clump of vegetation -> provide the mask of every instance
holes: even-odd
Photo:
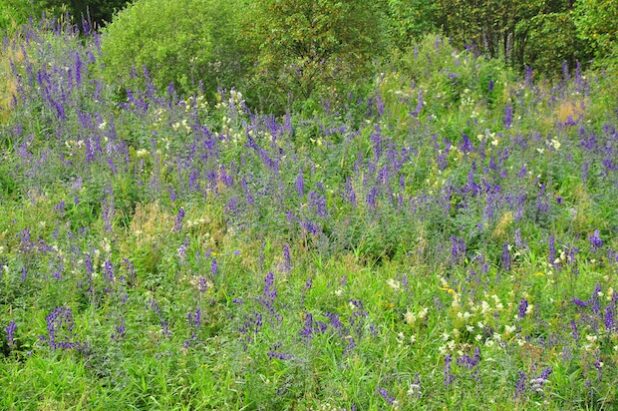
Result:
[[[143,83],[143,69],[147,70],[153,84],[161,91],[172,85],[181,93],[195,92],[201,87],[208,95],[212,95],[218,86],[231,86],[233,79],[242,78],[245,68],[237,34],[240,26],[235,19],[238,14],[237,9],[241,5],[241,1],[196,0],[164,1],[140,0],[130,5],[116,16],[114,20],[103,32],[102,45],[105,78],[126,88],[130,88]]]

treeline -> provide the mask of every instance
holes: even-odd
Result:
[[[552,77],[578,64],[585,67],[595,62],[603,68],[615,63],[618,53],[617,40],[618,2],[614,0],[379,0],[369,2],[365,0],[134,0],[45,0],[39,1],[5,0],[0,9],[0,26],[5,28],[45,12],[52,15],[73,15],[75,24],[85,19],[103,32],[104,74],[122,89],[134,84],[145,66],[155,85],[162,89],[172,84],[181,92],[193,91],[200,87],[207,93],[219,88],[236,86],[248,92],[250,101],[263,107],[283,107],[291,100],[307,99],[318,92],[336,96],[338,90],[358,87],[360,78],[372,78],[377,62],[387,61],[400,50],[405,50],[428,33],[439,33],[447,37],[454,46],[493,58],[497,58],[518,71],[530,67],[538,74]],[[128,67],[127,61],[133,62],[135,67]]]

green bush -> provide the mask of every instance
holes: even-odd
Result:
[[[437,31],[438,27],[438,18],[439,10],[438,5],[435,1],[427,0],[386,0],[386,4],[388,17],[388,27],[389,35],[393,44],[400,49],[404,49],[411,46],[414,40],[418,40],[429,33]]]
[[[251,41],[253,48],[258,50],[258,65],[251,90],[260,97],[260,106],[281,108],[290,99],[295,100],[299,97],[305,100],[319,92],[326,92],[332,98],[341,85],[350,83],[368,73],[372,60],[384,50],[383,10],[378,2],[367,2],[363,0],[347,0],[343,1],[323,0],[257,0],[252,3],[245,23],[246,35]]]
[[[591,43],[597,58],[602,59],[618,55],[618,2],[611,0],[580,0],[576,2],[575,13],[575,23],[579,37]]]
[[[102,45],[105,77],[110,81],[123,87],[130,87],[143,84],[143,80],[133,78],[132,73],[135,68],[140,75],[145,66],[149,71],[155,86],[160,89],[164,89],[172,82],[181,93],[194,92],[201,81],[207,93],[212,93],[218,85],[230,86],[229,82],[241,77],[243,55],[237,46],[235,22],[239,1],[205,0],[139,0],[117,14],[113,21],[103,32]]]
[[[4,37],[4,34],[14,30],[17,26],[17,25],[25,23],[30,16],[35,16],[39,14],[41,10],[38,4],[30,0],[3,0],[0,4],[0,37]]]

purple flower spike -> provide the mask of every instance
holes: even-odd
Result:
[[[444,383],[447,387],[448,386],[452,383],[454,379],[454,375],[453,375],[451,370],[452,366],[452,357],[449,353],[445,356],[444,375]]]
[[[58,341],[59,334],[64,329],[67,338],[71,338],[72,334],[74,323],[71,309],[66,307],[58,307],[46,317],[48,334],[48,340],[50,347],[54,350],[58,348],[63,349],[68,349],[76,347],[76,343],[68,341]]]
[[[616,328],[614,311],[614,307],[612,306],[608,306],[605,311],[604,320],[604,324],[607,331],[610,332],[614,331]]]
[[[600,236],[600,233],[598,229],[594,231],[594,232],[589,238],[592,249],[595,251],[599,249],[603,246],[603,242]]]
[[[548,260],[550,265],[555,267],[556,265],[555,261],[556,261],[557,252],[555,242],[555,238],[552,234],[549,238],[548,242],[549,254]]]
[[[501,258],[502,268],[506,271],[510,271],[511,267],[512,260],[509,248],[509,245],[505,243],[503,246],[503,249]]]
[[[7,337],[7,341],[10,347],[14,345],[14,338],[16,329],[16,325],[15,321],[11,320],[8,325],[5,329]]]
[[[283,269],[286,273],[290,271],[292,266],[291,261],[291,255],[290,248],[288,244],[283,245],[283,260],[284,258],[283,265]]]
[[[305,188],[304,180],[304,176],[302,170],[301,170],[298,175],[295,181],[295,187],[299,197],[303,197]]]
[[[526,299],[522,299],[520,302],[518,309],[518,318],[520,318],[520,319],[525,317],[529,304],[527,300]]]
[[[507,129],[510,129],[512,125],[513,119],[513,108],[511,104],[507,104],[505,108],[504,119],[504,124]]]
[[[516,391],[515,395],[516,399],[522,397],[526,390],[526,386],[527,374],[522,371],[520,371],[518,375],[518,379],[516,383]]]
[[[384,388],[380,388],[378,391],[378,392],[383,399],[389,404],[392,405],[395,403],[396,399],[390,395],[386,389]]]
[[[175,220],[174,231],[176,231],[177,232],[182,230],[182,226],[183,220],[185,216],[185,212],[184,208],[181,207],[179,210]]]

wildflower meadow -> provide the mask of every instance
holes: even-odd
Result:
[[[380,63],[349,75],[339,56],[317,70],[326,77],[318,94],[309,66],[296,66],[275,79],[268,75],[280,57],[262,60],[253,81],[225,84],[229,77],[177,77],[157,60],[123,62],[110,42],[114,31],[47,17],[26,22],[5,35],[0,55],[0,407],[4,410],[500,410],[618,410],[618,72],[612,64],[555,60],[556,74],[546,74],[530,66],[518,69],[436,32],[418,38]],[[179,66],[212,68],[214,63],[198,60],[178,61]],[[128,69],[116,78],[106,70],[120,64]],[[217,70],[243,63],[235,54]],[[218,57],[230,51],[204,40]]]

